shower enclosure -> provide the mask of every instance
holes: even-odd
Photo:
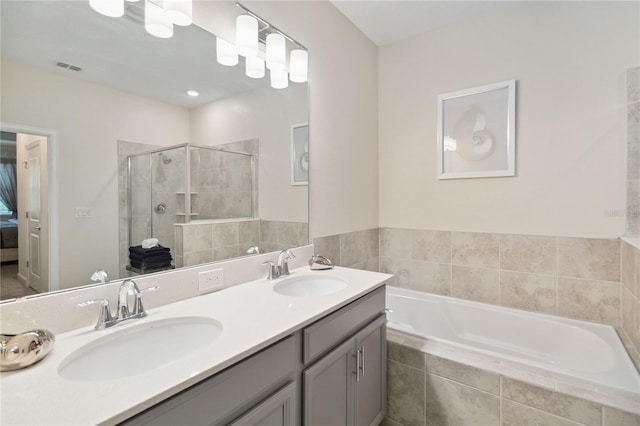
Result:
[[[172,253],[176,253],[176,225],[196,221],[204,223],[235,219],[256,218],[257,212],[256,154],[238,151],[232,151],[227,148],[183,144],[127,156],[127,203],[128,247],[140,245],[143,240],[156,237],[162,246],[171,248]],[[121,256],[121,263],[127,260]]]

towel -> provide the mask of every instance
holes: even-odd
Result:
[[[159,245],[159,240],[156,238],[150,238],[142,241],[141,246],[146,249],[155,247]]]

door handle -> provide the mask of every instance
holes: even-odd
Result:
[[[41,226],[39,225],[35,225],[35,229],[37,230],[41,230]]]

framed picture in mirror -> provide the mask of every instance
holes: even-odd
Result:
[[[515,94],[516,84],[515,80],[501,82],[443,94],[438,96],[438,131],[437,135],[438,153],[438,179],[450,179],[515,176]]]
[[[291,154],[292,166],[291,171],[292,185],[308,185],[309,155],[309,137],[308,122],[291,125]]]

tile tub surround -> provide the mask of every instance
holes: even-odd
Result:
[[[557,391],[541,384],[536,385],[476,366],[421,351],[400,341],[388,341],[388,417],[383,424],[401,426],[454,425],[552,425],[625,426],[640,425],[640,415]]]
[[[380,271],[396,274],[394,285],[405,288],[521,309],[604,323],[621,326],[621,242],[617,239],[597,239],[565,237],[440,231],[380,228]]]
[[[640,348],[640,248],[622,240],[621,247],[621,314],[622,328],[637,351],[629,350],[635,356],[636,365],[640,365],[639,358],[637,352]]]
[[[335,265],[373,271],[378,271],[379,267],[378,251],[379,243],[379,230],[377,228],[367,230],[357,231],[329,236],[321,237],[314,237],[313,242],[316,253],[324,256],[330,259]]]

